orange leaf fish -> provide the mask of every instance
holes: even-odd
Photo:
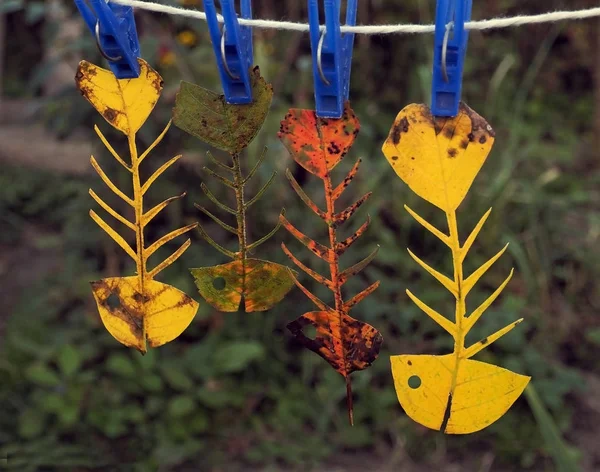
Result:
[[[288,329],[304,346],[322,357],[346,379],[349,421],[353,425],[353,406],[350,373],[367,368],[378,356],[382,340],[381,334],[372,326],[349,316],[349,310],[374,291],[379,285],[378,281],[345,302],[342,294],[342,286],[351,277],[362,271],[376,255],[378,247],[363,260],[343,270],[340,267],[340,257],[366,230],[370,222],[369,218],[353,235],[341,241],[338,235],[338,226],[347,221],[369,197],[370,192],[342,211],[336,211],[335,203],[356,175],[361,161],[356,163],[341,183],[334,187],[330,173],[348,152],[359,132],[360,124],[352,109],[347,103],[341,119],[321,119],[311,110],[291,109],[281,123],[279,137],[297,163],[323,181],[327,209],[322,210],[307,196],[289,170],[285,174],[297,194],[314,213],[326,222],[329,228],[329,245],[325,246],[313,240],[301,232],[281,214],[280,221],[285,228],[314,254],[328,263],[330,268],[330,278],[326,277],[312,270],[296,258],[283,243],[282,248],[288,257],[302,270],[332,291],[334,296],[334,307],[330,307],[314,295],[294,276],[295,283],[320,310],[305,314],[288,324]],[[309,325],[316,327],[316,335],[313,340],[304,334],[303,328]]]

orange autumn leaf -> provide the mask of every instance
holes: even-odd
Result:
[[[342,287],[347,280],[362,271],[375,256],[377,249],[361,261],[345,269],[340,268],[340,257],[366,230],[370,222],[369,218],[349,237],[340,240],[337,227],[346,222],[369,197],[369,192],[344,210],[336,212],[335,203],[356,175],[360,164],[359,159],[341,183],[334,187],[329,173],[341,160],[351,147],[360,127],[358,119],[347,103],[341,119],[319,119],[313,110],[291,109],[282,122],[279,136],[298,164],[317,176],[323,181],[326,204],[326,210],[320,209],[304,192],[289,170],[285,174],[298,195],[313,212],[327,223],[329,230],[329,245],[325,246],[311,239],[294,226],[283,215],[279,217],[283,226],[315,255],[328,263],[331,275],[326,277],[309,268],[294,256],[286,245],[282,244],[283,251],[299,268],[333,292],[334,307],[327,305],[313,294],[294,276],[295,283],[320,310],[305,314],[288,324],[288,328],[300,343],[325,359],[346,380],[349,421],[353,425],[353,408],[350,373],[369,367],[378,356],[382,340],[381,334],[372,326],[349,316],[349,310],[374,291],[380,285],[377,281],[348,300],[343,299]],[[314,339],[307,336],[302,329],[309,325],[316,327],[316,335]]]
[[[318,118],[313,110],[291,109],[281,123],[279,137],[297,163],[313,174],[321,178],[326,178],[328,174],[341,160],[351,147],[360,128],[359,121],[350,107],[346,107],[342,119],[332,120],[325,120]]]

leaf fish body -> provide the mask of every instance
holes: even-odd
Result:
[[[158,347],[178,337],[190,324],[194,317],[198,308],[198,303],[184,293],[172,286],[152,280],[144,280],[144,290],[140,290],[137,276],[106,278],[91,283],[93,292],[103,324],[113,337],[126,346],[133,347],[143,353],[147,352],[146,341],[152,347]]]
[[[447,212],[456,210],[466,195],[474,179],[484,163],[493,145],[495,134],[492,128],[483,117],[461,102],[457,116],[449,118],[432,116],[430,108],[423,104],[410,104],[400,111],[382,148],[383,153],[396,173],[417,195]]]
[[[243,262],[239,260],[216,266],[190,269],[200,294],[207,302],[220,311],[227,312],[237,312],[243,299],[246,312],[266,311],[282,300],[287,293],[294,285],[293,279],[290,275],[287,267],[276,263],[255,259],[247,259]]]
[[[383,339],[379,331],[369,324],[355,319],[344,313],[333,311],[317,311],[306,313],[294,321],[288,324],[287,328],[306,348],[314,352],[323,358],[338,372],[345,377],[355,371],[367,368],[377,359]],[[303,328],[310,324],[316,328],[316,335],[313,340],[304,334]]]
[[[398,398],[407,415],[415,421],[429,428],[449,434],[467,434],[481,430],[497,420],[507,411],[521,394],[529,382],[530,377],[518,374],[503,368],[486,363],[469,359],[460,359],[457,366],[457,357],[453,354],[439,356],[431,355],[405,355],[391,356],[392,373]],[[456,378],[452,379],[454,370]]]

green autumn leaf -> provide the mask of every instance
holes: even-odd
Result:
[[[216,266],[190,269],[201,296],[209,303],[217,309],[226,312],[234,312],[238,311],[243,296],[246,312],[265,311],[277,304],[293,286],[294,282],[290,275],[287,267],[276,263],[255,259],[246,259],[245,261],[239,260]]]
[[[226,102],[224,96],[191,83],[182,81],[181,86],[176,98],[176,105],[173,111],[173,121],[176,126],[190,134],[217,148],[230,153],[239,153],[252,141],[262,126],[268,113],[273,95],[272,86],[261,77],[259,67],[254,67],[250,74],[252,85],[253,102],[246,105],[231,105]]]

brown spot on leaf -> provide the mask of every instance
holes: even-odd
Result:
[[[112,123],[115,121],[119,112],[113,108],[107,107],[103,114],[106,120]]]
[[[486,136],[485,135],[481,135],[479,139],[479,143],[484,144],[487,140]]]
[[[449,148],[447,152],[449,158],[455,158],[457,154],[457,149],[453,148]]]
[[[408,132],[409,128],[409,123],[407,118],[403,117],[402,119],[393,125],[392,130],[392,141],[396,146],[400,142],[401,134]]]
[[[395,155],[390,158],[394,161],[396,161],[400,158],[399,157]]]

